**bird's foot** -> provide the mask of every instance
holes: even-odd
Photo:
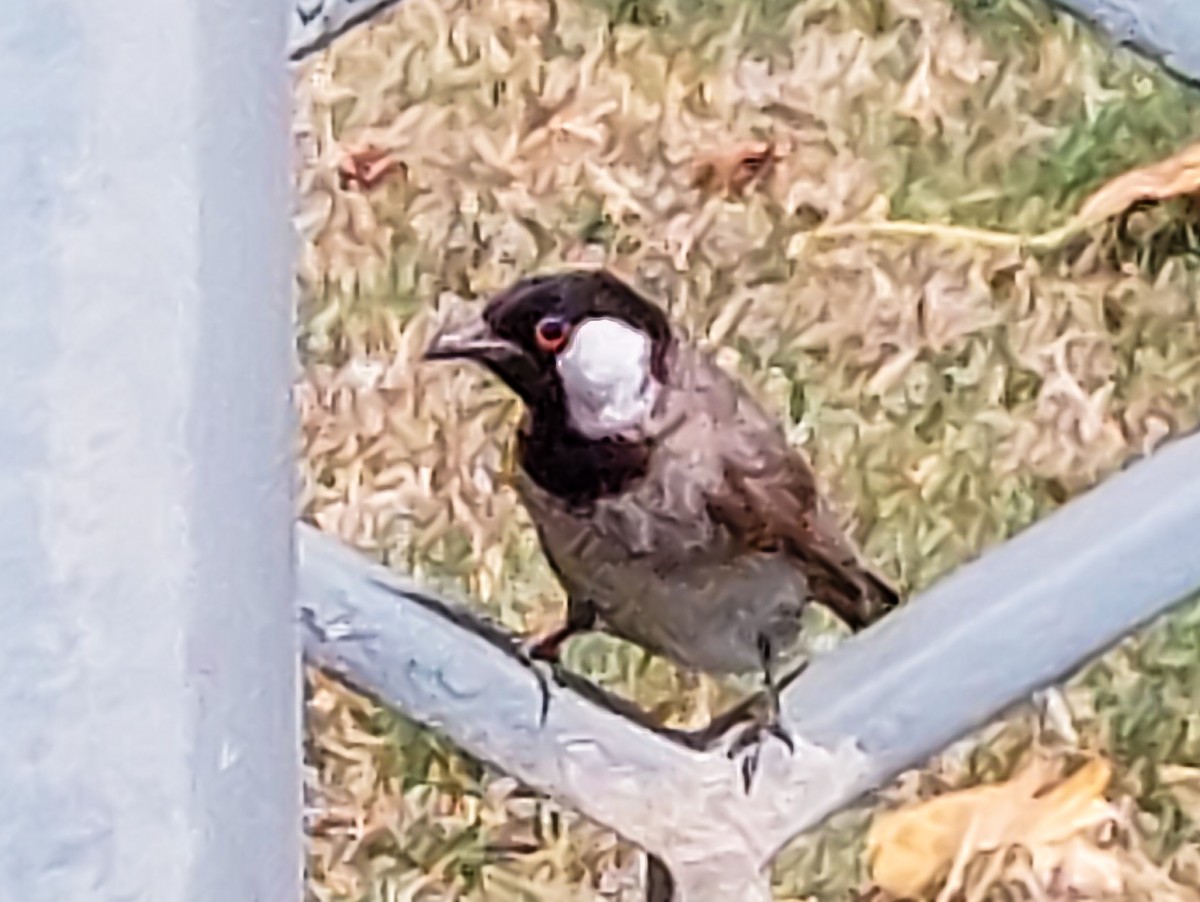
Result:
[[[726,753],[729,760],[739,760],[739,768],[742,779],[744,791],[749,794],[760,765],[762,750],[767,740],[773,737],[782,743],[787,749],[789,754],[794,753],[795,745],[791,736],[779,721],[777,712],[773,712],[765,719],[755,719],[739,728]]]
[[[713,720],[703,729],[678,734],[677,739],[696,751],[710,751],[730,735],[734,737],[726,747],[727,758],[740,758],[740,768],[745,792],[749,792],[759,767],[762,746],[770,736],[783,743],[791,754],[795,749],[794,741],[781,722],[780,693],[804,672],[808,664],[804,662],[776,684],[769,679],[765,690],[755,693]]]
[[[516,646],[516,655],[519,661],[531,671],[538,683],[541,699],[539,714],[539,727],[544,726],[548,713],[551,696],[551,688],[545,672],[547,664],[551,676],[559,686],[566,686],[561,662],[558,655],[561,641],[553,641],[557,637],[552,636],[536,637],[522,641]]]
[[[727,751],[730,759],[741,757],[741,771],[745,793],[749,792],[758,769],[763,745],[768,737],[774,737],[784,744],[790,754],[795,752],[794,741],[781,724],[782,712],[781,693],[806,670],[808,661],[802,663],[781,680],[775,681],[773,674],[773,649],[768,637],[764,635],[758,640],[765,684],[765,713],[742,728]],[[757,710],[764,711],[761,705]],[[756,711],[753,707],[747,711]]]
[[[521,642],[522,653],[530,660],[541,661],[555,664],[559,663],[562,647],[569,633],[563,628],[558,628],[549,632],[527,638]]]
[[[794,751],[794,742],[780,721],[778,709],[767,692],[759,692],[713,720],[705,728],[677,735],[677,739],[696,751],[707,751],[724,746],[727,758],[738,761],[744,789],[748,793],[759,768],[762,747],[771,736],[784,744],[790,752]]]

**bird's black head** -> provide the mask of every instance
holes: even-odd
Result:
[[[573,334],[586,322],[600,320],[615,321],[638,331],[649,339],[649,365],[651,373],[662,382],[665,357],[671,341],[670,324],[664,312],[617,277],[605,270],[578,270],[525,277],[488,301],[481,318],[449,326],[437,334],[426,351],[426,359],[469,359],[486,366],[514,390],[531,410],[542,408],[549,402],[562,400],[561,356],[571,347]]]
[[[540,486],[573,507],[585,507],[604,496],[618,493],[646,474],[652,442],[642,430],[652,412],[659,391],[666,380],[666,363],[673,336],[666,314],[612,274],[604,271],[570,271],[524,278],[489,301],[481,317],[442,329],[426,350],[426,359],[471,359],[489,368],[520,396],[530,413],[517,450],[522,469]]]

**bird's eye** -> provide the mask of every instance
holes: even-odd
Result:
[[[549,353],[557,353],[564,345],[568,336],[569,328],[567,321],[557,316],[547,316],[538,322],[536,329],[536,340],[540,348]]]

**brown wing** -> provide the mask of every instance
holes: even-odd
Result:
[[[864,564],[822,501],[812,471],[802,455],[789,445],[777,423],[737,384],[709,370],[713,389],[723,381],[733,396],[724,408],[723,424],[714,433],[723,475],[705,497],[710,517],[751,548],[788,554],[806,574],[813,599],[831,608],[855,630],[864,627],[899,602],[896,591]]]
[[[727,465],[723,487],[707,497],[709,514],[752,549],[783,552],[794,558],[806,575],[813,600],[829,607],[855,631],[868,625],[900,601],[894,589],[866,567],[820,501],[811,471],[803,460],[794,453],[767,461],[752,471],[735,464]]]

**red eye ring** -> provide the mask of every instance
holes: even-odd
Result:
[[[535,336],[538,346],[547,353],[555,354],[565,345],[570,331],[568,322],[560,317],[551,315],[546,317],[539,321],[535,329]]]

